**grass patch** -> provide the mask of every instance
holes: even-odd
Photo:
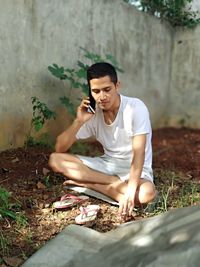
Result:
[[[70,214],[62,213],[53,214],[52,210],[43,209],[48,213],[42,214],[37,207],[39,218],[38,216],[34,224],[30,221],[29,225],[25,212],[19,202],[13,198],[9,192],[2,188],[0,188],[1,211],[3,207],[3,212],[1,215],[0,223],[4,223],[4,228],[0,233],[0,257],[7,255],[13,255],[13,251],[15,251],[15,255],[19,256],[24,259],[25,259],[38,249],[43,244],[44,240],[46,241],[50,239],[47,228],[52,227],[51,221],[54,220],[55,224],[59,224],[60,230],[64,226],[73,223],[73,209],[66,211]],[[158,197],[156,201],[148,205],[146,209],[138,209],[137,216],[142,218],[154,216],[165,212],[171,209],[180,208],[200,204],[200,191],[199,182],[186,177],[182,174],[171,171],[159,169],[155,169],[154,172],[156,188],[158,192]],[[59,184],[58,188],[62,188],[61,182],[57,176],[56,177],[49,175],[43,176],[42,182],[46,186],[46,190],[56,192],[57,184]],[[30,202],[30,207],[34,206],[34,200],[32,196],[26,199]],[[41,230],[40,234],[47,238],[41,238],[39,238],[37,232]],[[52,231],[51,235],[53,236],[57,233],[58,229],[56,231]],[[112,207],[108,206],[108,210],[111,214]],[[86,148],[81,146],[77,149],[84,149]],[[37,220],[39,220],[42,226],[39,226]],[[66,216],[70,217],[65,222]],[[8,225],[12,226],[8,229],[6,229]],[[17,245],[16,249],[16,239],[18,240]],[[117,213],[117,209],[116,207],[115,213]],[[35,220],[33,216],[31,220]]]
[[[151,216],[159,214],[167,211],[171,209],[186,207],[199,204],[200,202],[200,186],[199,181],[192,181],[183,175],[182,174],[178,174],[172,171],[156,169],[154,172],[156,188],[158,192],[158,195],[155,201],[147,207],[147,211],[149,210]]]
[[[7,240],[6,236],[4,236],[2,231],[0,231],[0,250],[2,251],[2,255],[7,255],[9,252],[9,247],[10,243],[8,239]]]
[[[11,199],[11,193],[2,187],[0,187],[0,217],[1,219],[6,218],[14,219],[19,227],[23,226],[27,224],[27,219],[23,213],[21,211],[21,206],[20,202],[15,199],[14,203]]]
[[[6,223],[8,229],[12,227],[11,225],[15,224],[14,228],[15,227],[14,231],[18,231],[18,229],[19,229],[26,226],[27,224],[27,218],[23,213],[21,209],[21,204],[16,200],[13,201],[12,197],[11,199],[11,193],[6,190],[5,188],[1,187],[0,188],[0,221]],[[4,231],[1,227],[0,232],[0,250],[2,255],[9,255],[9,252],[12,241],[8,239],[4,233],[5,232],[6,234],[5,228]]]

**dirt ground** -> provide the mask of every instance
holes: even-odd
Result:
[[[21,203],[20,209],[27,218],[27,224],[22,227],[20,224],[8,219],[0,219],[0,228],[1,234],[5,239],[4,251],[0,251],[0,266],[18,266],[31,255],[48,240],[52,238],[60,232],[67,225],[75,223],[74,219],[79,213],[79,205],[64,211],[57,211],[52,208],[52,203],[60,198],[60,196],[69,191],[64,191],[62,185],[64,178],[60,175],[49,172],[48,159],[50,153],[50,149],[38,147],[30,147],[28,148],[20,148],[12,150],[8,150],[0,153],[0,186],[5,188],[12,193],[12,201]],[[163,185],[166,181],[167,177],[160,177],[162,173],[171,172],[179,173],[183,178],[182,182],[189,180],[195,183],[199,184],[200,180],[200,130],[182,128],[181,129],[166,128],[153,131],[153,150],[154,154],[153,163],[153,167],[156,175],[155,184],[163,179]],[[96,199],[91,198],[84,204],[99,204],[101,208],[96,221],[92,224],[86,226],[101,232],[105,232],[114,229],[122,222],[117,213],[118,208]],[[98,145],[92,144],[85,153],[93,156],[101,150]],[[146,216],[143,212],[139,212],[129,220],[138,220]]]

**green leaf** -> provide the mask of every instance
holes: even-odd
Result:
[[[52,66],[48,66],[48,69],[52,74],[53,75],[58,78],[61,79],[66,79],[65,71],[64,67],[59,67],[55,64],[54,63],[52,68]]]
[[[37,132],[41,130],[43,126],[43,123],[40,121],[35,122],[37,121],[34,122],[34,127],[36,131]]]
[[[101,61],[102,63],[103,59],[97,54],[95,54],[90,52],[84,48],[82,47],[79,48],[85,52],[84,56],[89,59],[94,63],[100,62]]]
[[[85,69],[79,69],[76,73],[76,74],[78,78],[82,78],[86,79],[87,78],[87,74]]]
[[[9,199],[11,194],[6,190],[4,188],[0,187],[0,206],[8,207],[9,205]]]
[[[65,71],[72,75],[75,71],[76,70],[67,68],[66,70],[65,68]]]
[[[82,63],[84,62],[78,61],[77,60],[77,64],[78,66],[86,71],[87,71],[87,70],[89,67],[89,65]]]
[[[2,216],[3,217],[9,217],[15,220],[17,216],[16,215],[14,212],[7,210],[6,210],[2,208],[0,208],[0,213]]]

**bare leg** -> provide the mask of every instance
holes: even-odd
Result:
[[[95,190],[106,195],[119,202],[121,201],[126,191],[127,187],[128,184],[119,180],[117,182],[109,184],[100,184],[96,183],[80,182],[71,180],[67,180],[64,184],[81,186],[84,187]],[[135,199],[135,203],[138,204],[144,204],[148,203],[154,199],[155,195],[155,188],[153,184],[149,181],[145,179],[141,179],[136,194]]]
[[[116,176],[108,175],[91,169],[84,165],[82,161],[77,157],[69,154],[63,153],[52,153],[50,157],[49,164],[52,169],[56,172],[59,172],[63,174],[67,177],[73,180],[84,182],[98,183],[101,184],[108,184],[113,183],[119,180],[120,179]]]
[[[72,184],[88,188],[93,189],[106,195],[119,202],[125,194],[127,187],[127,183],[120,180],[119,177],[105,174],[91,169],[84,165],[80,159],[75,156],[69,154],[63,153],[53,153],[50,157],[49,164],[55,172],[59,172],[63,174],[70,179],[65,182],[65,184]],[[135,199],[135,203],[142,204],[150,202],[155,196],[155,188],[153,184],[149,181],[145,179],[141,179],[136,194]]]

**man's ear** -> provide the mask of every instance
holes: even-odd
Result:
[[[119,80],[116,84],[116,90],[119,91],[121,83],[120,82]]]

